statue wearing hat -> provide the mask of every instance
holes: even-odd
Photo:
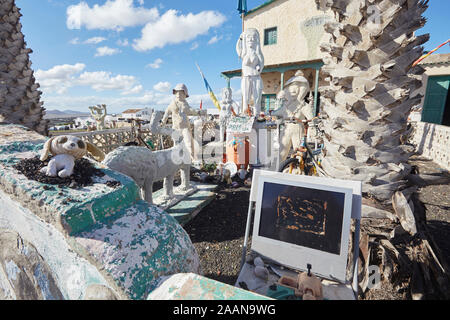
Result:
[[[283,90],[276,96],[280,101],[278,109],[272,112],[272,116],[278,117],[284,120],[285,128],[281,131],[280,140],[280,162],[286,159],[289,153],[291,147],[296,148],[300,147],[303,135],[304,135],[304,126],[297,120],[308,120],[313,118],[312,105],[311,103],[306,103],[304,99],[306,95],[310,90],[310,87],[307,79],[303,77],[301,71],[299,70],[286,83]]]
[[[196,116],[200,115],[201,111],[191,108],[186,100],[187,97],[189,97],[187,88],[185,84],[180,83],[175,86],[173,93],[175,96],[174,100],[170,103],[165,112],[162,121],[162,125],[165,125],[170,114],[172,118],[172,129],[176,130],[183,136],[183,141],[190,152],[192,157],[193,152],[192,147],[192,142],[193,138],[190,129],[190,124],[188,116]]]

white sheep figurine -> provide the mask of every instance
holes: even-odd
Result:
[[[164,179],[163,188],[164,192],[162,200],[166,201],[174,198],[173,187],[174,177],[178,170],[181,170],[181,190],[186,192],[193,189],[190,183],[190,169],[191,161],[190,154],[182,140],[177,140],[172,148],[156,151],[152,151],[146,147],[128,146],[119,147],[108,154],[102,163],[113,170],[120,172],[132,178],[141,189],[142,198],[152,205],[153,201],[152,195],[153,191],[153,183]],[[163,131],[157,129],[157,125],[162,118],[162,113],[158,112],[154,112],[151,119],[150,126],[152,133]]]

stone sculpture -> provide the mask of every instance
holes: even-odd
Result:
[[[232,88],[227,87],[222,90],[222,100],[220,104],[221,110],[219,115],[220,135],[220,141],[223,142],[227,124],[229,120],[232,116],[236,114],[236,109],[239,113],[239,106],[232,98]]]
[[[195,110],[191,108],[186,100],[189,96],[187,88],[185,84],[180,83],[175,86],[173,93],[175,96],[174,100],[170,103],[166,110],[162,119],[161,124],[163,126],[165,125],[170,115],[172,118],[172,128],[182,135],[183,139],[183,143],[186,147],[190,154],[192,159],[193,149],[193,139],[192,134],[190,130],[190,124],[188,116],[192,115],[197,116],[201,114],[200,110]]]
[[[244,111],[248,109],[252,98],[253,101],[253,110],[252,112],[253,116],[260,116],[263,85],[263,82],[261,78],[261,73],[264,67],[264,58],[261,49],[259,32],[255,28],[250,28],[241,34],[236,46],[237,55],[242,59],[242,75],[241,86],[243,101],[242,107]]]
[[[272,112],[272,116],[280,117],[284,122],[284,128],[280,133],[280,161],[286,159],[292,146],[295,149],[300,146],[302,137],[304,134],[304,126],[296,120],[310,119],[313,117],[312,108],[312,101],[308,104],[303,100],[310,89],[307,79],[300,75],[300,72],[296,72],[295,76],[291,78],[286,82],[284,90],[280,92],[277,96],[279,98],[281,107],[278,109]]]
[[[102,161],[105,156],[103,152],[90,142],[85,142],[76,136],[66,135],[49,138],[44,145],[44,148],[40,158],[41,161],[45,161],[49,157],[49,153],[53,155],[47,166],[44,167],[39,171],[47,175],[54,177],[58,176],[62,178],[68,177],[72,175],[75,164],[75,159],[80,159],[85,156],[88,152],[92,154],[97,161]]]
[[[107,114],[106,107],[105,103],[101,105],[93,106],[89,107],[91,115],[92,115],[96,122],[96,129],[99,130],[104,130],[105,128],[104,121]]]
[[[11,123],[21,124],[47,136],[49,120],[44,119],[45,111],[43,107],[44,102],[40,99],[41,93],[38,89],[40,85],[36,82],[29,55],[33,51],[26,47],[26,43],[22,31],[22,26],[20,22],[21,13],[13,0],[2,0],[0,3],[0,60],[0,116],[4,122]]]
[[[181,188],[186,194],[195,190],[190,183],[190,168],[191,160],[189,151],[182,139],[175,141],[175,145],[171,148],[152,152],[149,148],[132,146],[118,148],[108,154],[103,162],[107,166],[112,169],[120,172],[132,178],[141,189],[141,195],[148,203],[153,204],[153,183],[157,181],[164,180],[163,187],[164,191],[163,200],[167,202],[174,197],[173,187],[174,175],[181,169]],[[151,118],[150,127],[155,129],[157,124],[161,120],[162,114],[158,112],[154,112]],[[168,133],[167,129],[163,133]]]

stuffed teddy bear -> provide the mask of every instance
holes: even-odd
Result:
[[[105,158],[104,153],[95,146],[89,142],[85,142],[76,136],[68,135],[63,135],[50,138],[44,145],[43,151],[40,158],[41,161],[45,161],[49,157],[49,153],[53,155],[47,166],[43,167],[40,171],[48,176],[65,178],[72,175],[75,164],[75,159],[80,159],[85,156],[88,152],[92,154],[95,159],[100,162]]]

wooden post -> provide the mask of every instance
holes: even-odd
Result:
[[[315,78],[314,99],[314,114],[316,117],[319,112],[318,107],[318,94],[319,78],[319,74],[320,68],[316,69]]]

